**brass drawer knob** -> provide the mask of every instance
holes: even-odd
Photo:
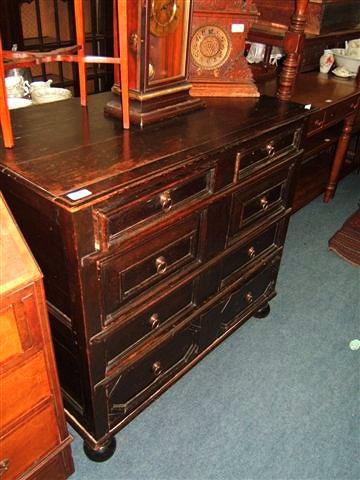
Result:
[[[247,292],[245,296],[245,298],[247,302],[248,304],[249,302],[249,304],[253,302],[253,296],[251,292]]]
[[[152,314],[149,320],[149,324],[151,328],[151,329],[155,329],[159,327],[160,323],[159,315],[157,313],[153,313],[155,314]]]
[[[268,156],[272,157],[273,155],[274,157],[275,151],[275,147],[273,142],[269,142],[266,146],[266,149]]]
[[[161,206],[163,211],[165,212],[169,211],[172,207],[172,202],[171,195],[169,190],[168,190],[164,192],[159,196]]]
[[[160,375],[162,370],[160,361],[156,361],[152,366],[152,371],[155,376],[159,376]]]
[[[255,257],[256,255],[256,251],[254,247],[253,246],[248,249],[248,255],[250,259],[251,257],[251,259]]]
[[[268,208],[269,204],[268,200],[266,196],[265,196],[260,199],[260,204],[263,210],[266,210]]]
[[[167,263],[165,257],[161,256],[157,258],[155,262],[156,268],[158,274],[163,274],[166,272],[167,268]]]
[[[5,458],[4,459],[0,461],[0,477],[8,471],[10,462],[9,459]]]

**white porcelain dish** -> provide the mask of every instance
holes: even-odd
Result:
[[[50,87],[48,88],[39,88],[32,91],[31,94],[32,100],[34,104],[41,104],[65,100],[71,98],[72,95],[70,90],[61,88],[54,88]]]

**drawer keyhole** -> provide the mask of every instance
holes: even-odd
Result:
[[[254,247],[253,246],[248,249],[248,255],[250,259],[251,257],[251,259],[255,257],[256,255],[256,251]]]
[[[162,370],[161,364],[160,361],[156,361],[152,366],[152,371],[155,376],[159,376],[161,374]]]
[[[163,274],[166,272],[167,268],[167,262],[165,258],[166,257],[160,256],[162,257],[158,257],[155,262],[156,268],[158,274]]]
[[[170,191],[166,190],[168,191],[163,192],[159,197],[161,206],[163,211],[165,212],[169,211],[172,207],[172,201]]]
[[[263,210],[267,210],[269,206],[269,204],[268,200],[266,196],[265,196],[260,199],[260,204]]]
[[[247,303],[251,304],[253,301],[253,294],[251,292],[247,292],[245,296],[245,301],[246,299]]]
[[[8,471],[10,462],[9,459],[6,458],[0,461],[0,477]]]
[[[151,329],[155,329],[159,327],[160,323],[159,315],[157,313],[153,313],[155,314],[152,314],[149,320],[149,324],[151,328]]]

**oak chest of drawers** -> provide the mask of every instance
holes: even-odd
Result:
[[[1,187],[45,275],[46,292],[67,416],[85,440],[85,450],[91,458],[103,460],[114,451],[114,435],[143,409],[236,328],[255,313],[266,315],[268,302],[275,294],[275,286],[289,215],[295,168],[301,154],[299,147],[305,112],[302,107],[265,97],[258,99],[212,99],[205,110],[148,127],[124,132],[114,120],[103,117],[102,110],[108,98],[99,94],[91,100],[88,114],[71,101],[52,106],[15,113],[16,148],[12,151],[1,153]]]
[[[43,479],[64,480],[74,471],[70,448],[71,438],[67,432],[51,341],[41,273],[25,243],[0,193],[0,196],[0,373],[0,479],[5,480],[25,479],[39,480]]]

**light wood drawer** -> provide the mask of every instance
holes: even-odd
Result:
[[[58,430],[54,408],[52,404],[46,406],[44,410],[30,417],[15,429],[2,436],[0,440],[0,464],[7,465],[7,469],[1,477],[1,480],[15,480],[19,474],[24,472],[56,447],[60,440],[58,436]]]
[[[44,357],[41,351],[17,368],[0,377],[1,392],[0,397],[0,432],[8,424],[28,412],[43,400],[51,395],[50,387],[47,375],[47,371]]]

